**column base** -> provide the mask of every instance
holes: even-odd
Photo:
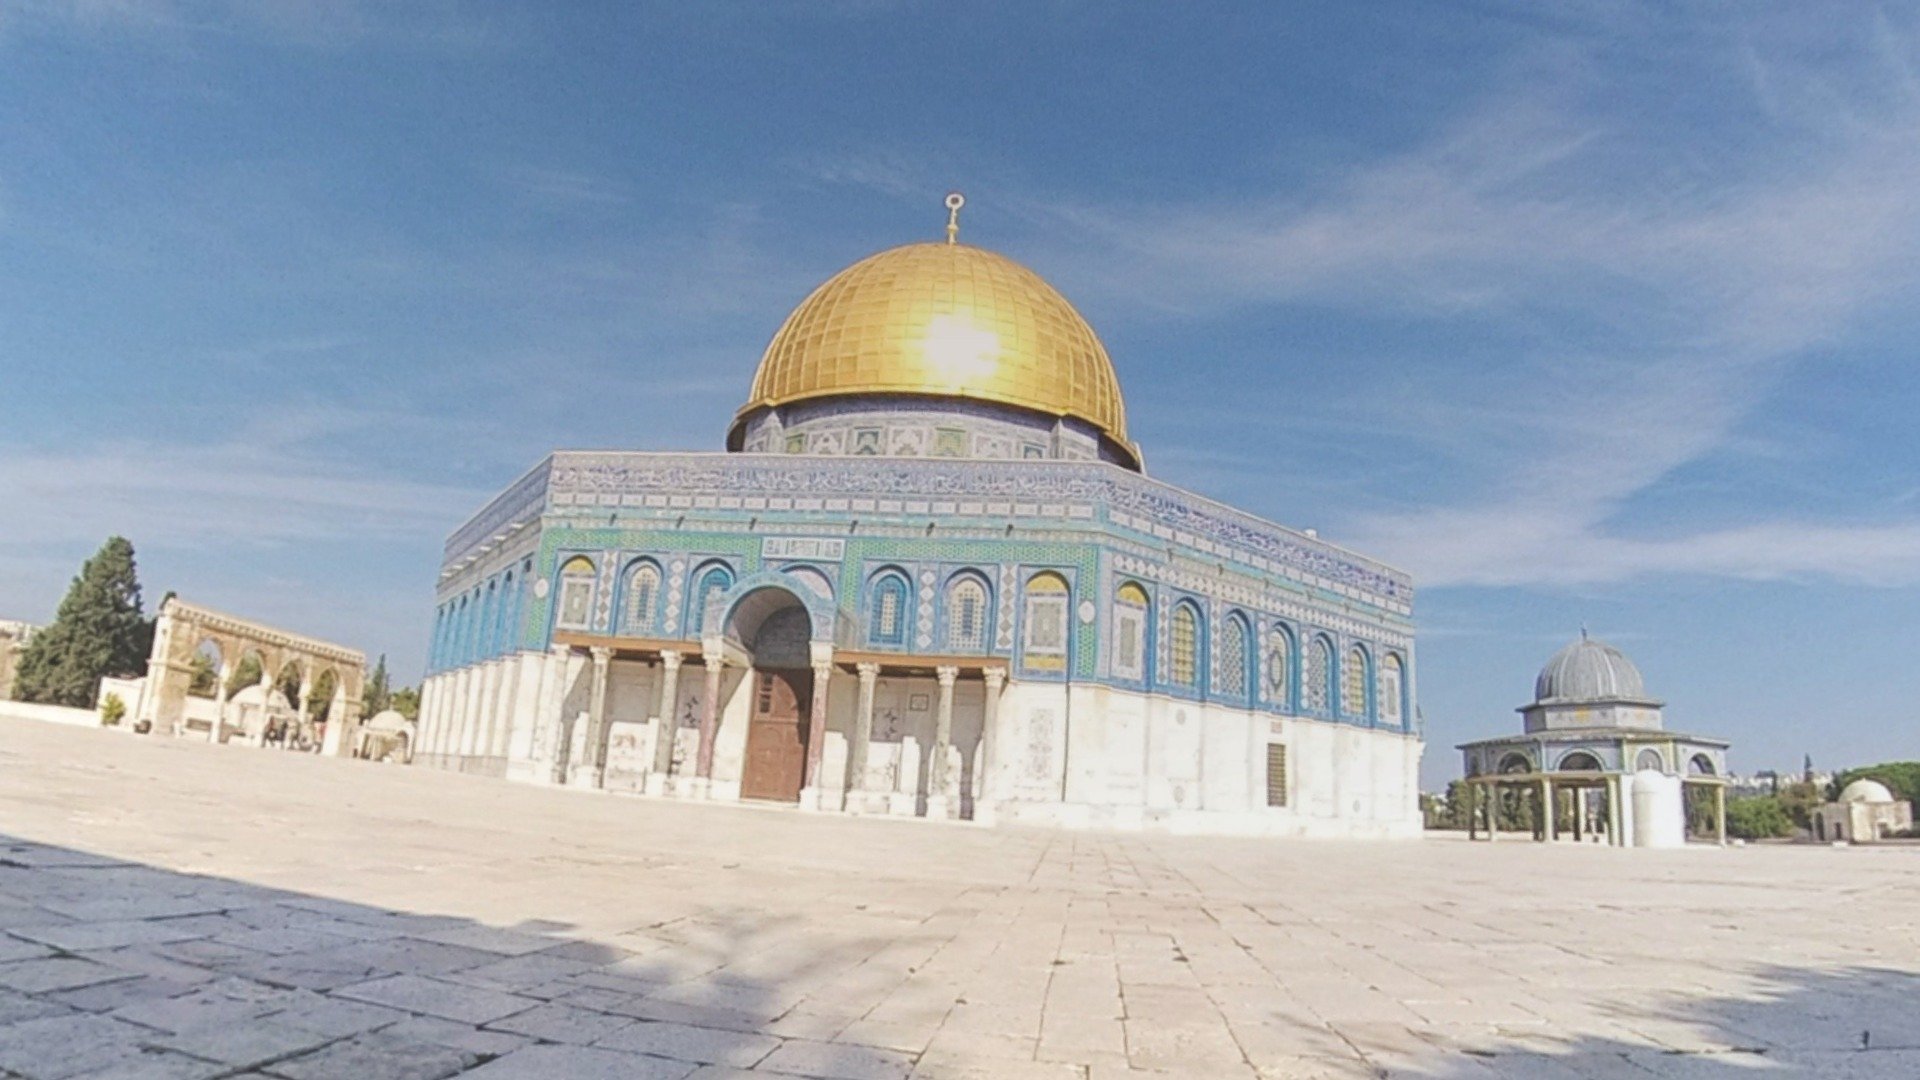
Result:
[[[850,815],[862,815],[868,813],[870,796],[865,790],[856,788],[844,792],[841,800],[841,804],[843,812]]]
[[[998,815],[996,804],[990,801],[976,800],[973,805],[972,821],[976,824],[990,827],[996,824]]]
[[[824,806],[823,793],[819,788],[807,787],[800,791],[798,799],[798,809],[807,812],[821,812]]]
[[[894,791],[886,794],[886,805],[885,812],[891,816],[908,817],[915,816],[917,808],[917,797],[912,793]]]
[[[951,816],[948,798],[943,795],[929,795],[926,801],[925,818],[945,820]]]
[[[696,777],[686,783],[685,791],[688,798],[699,800],[706,800],[710,798],[712,783],[710,778]]]
[[[652,772],[647,775],[644,789],[646,794],[663,797],[670,794],[671,777],[668,773],[660,772]]]

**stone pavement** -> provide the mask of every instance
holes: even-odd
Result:
[[[1920,1077],[1920,851],[1787,847],[1651,852],[1527,844],[1278,842],[1005,830],[590,795],[386,766],[0,720],[0,1075],[35,1078],[383,1080],[571,1078],[933,1080],[1363,1077]]]

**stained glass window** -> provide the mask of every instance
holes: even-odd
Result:
[[[1349,650],[1342,673],[1341,698],[1341,712],[1348,716],[1363,716],[1367,714],[1367,689],[1369,670],[1368,657],[1364,650],[1356,646]]]
[[[1114,639],[1113,670],[1116,677],[1130,679],[1143,679],[1145,675],[1146,635],[1149,600],[1144,588],[1129,581],[1117,590],[1114,603]]]
[[[1182,603],[1173,611],[1169,635],[1169,679],[1175,686],[1190,687],[1196,685],[1198,648],[1198,618],[1192,604]]]
[[[1065,579],[1054,573],[1040,573],[1028,580],[1025,590],[1024,635],[1023,659],[1027,667],[1040,670],[1064,671],[1067,648],[1069,592]]]
[[[987,599],[985,587],[973,577],[960,577],[949,586],[947,608],[947,646],[950,652],[964,654],[979,654],[985,652]]]
[[[904,641],[905,611],[907,600],[907,585],[899,574],[890,572],[882,575],[875,582],[870,594],[869,635],[871,640],[878,643],[898,645]]]
[[[1291,640],[1286,631],[1278,627],[1269,629],[1266,659],[1266,691],[1268,700],[1283,707],[1290,706],[1292,650]]]
[[[561,583],[557,624],[562,629],[585,630],[590,620],[595,571],[593,562],[584,556],[577,556],[568,561],[562,568],[560,576]]]
[[[1329,711],[1332,698],[1333,662],[1332,645],[1324,638],[1316,638],[1307,654],[1305,671],[1303,679],[1305,699],[1304,704],[1308,710],[1323,713]]]
[[[660,572],[652,563],[644,562],[635,565],[628,573],[622,626],[630,633],[644,633],[652,630],[655,619],[660,580]]]
[[[1223,692],[1235,698],[1242,698],[1248,695],[1248,669],[1247,624],[1238,614],[1232,614],[1225,620],[1219,640],[1216,659],[1217,676],[1215,685]]]

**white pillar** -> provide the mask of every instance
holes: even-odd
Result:
[[[665,650],[660,653],[662,671],[654,719],[655,729],[654,761],[648,789],[655,794],[666,794],[678,728],[677,709],[678,681],[684,654],[676,650]]]
[[[952,666],[941,666],[936,668],[938,691],[935,721],[935,731],[928,764],[928,791],[925,816],[937,819],[949,817],[950,808],[947,778],[951,736],[953,698],[958,669]]]
[[[866,782],[867,760],[871,735],[875,694],[879,665],[874,663],[861,663],[856,665],[859,682],[859,696],[853,731],[848,752],[844,807],[848,812],[859,813],[865,810],[867,797]]]
[[[829,684],[833,669],[832,659],[833,647],[830,642],[815,642],[810,644],[810,655],[813,677],[809,706],[803,785],[799,800],[800,808],[807,810],[822,809],[820,782],[824,750]]]
[[[224,658],[217,674],[216,693],[215,699],[216,707],[215,715],[210,725],[208,741],[217,745],[221,740],[222,730],[225,724],[229,694],[228,685],[230,674],[227,662]]]
[[[598,789],[604,787],[605,755],[607,736],[607,703],[610,675],[611,647],[595,646],[590,649],[592,663],[587,738],[585,750],[588,786]]]
[[[978,771],[972,820],[989,825],[995,820],[997,809],[997,796],[994,784],[997,767],[997,734],[1000,699],[1007,675],[1004,668],[988,668],[982,672],[985,686]]]

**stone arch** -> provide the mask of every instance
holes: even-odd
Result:
[[[766,570],[744,576],[719,598],[718,604],[720,633],[705,636],[726,636],[744,647],[747,643],[735,634],[742,605],[755,594],[769,589],[784,592],[808,612],[812,641],[829,642],[834,639],[835,611],[832,600],[815,592],[803,581],[784,571]]]
[[[1500,757],[1495,771],[1500,774],[1524,773],[1533,771],[1533,762],[1531,756],[1523,750],[1509,750]]]
[[[1556,771],[1573,771],[1596,772],[1603,771],[1602,763],[1593,752],[1583,749],[1572,749],[1561,755],[1556,765]]]
[[[1687,771],[1690,776],[1698,776],[1713,777],[1718,775],[1716,767],[1710,755],[1700,752],[1690,756],[1687,763]]]

